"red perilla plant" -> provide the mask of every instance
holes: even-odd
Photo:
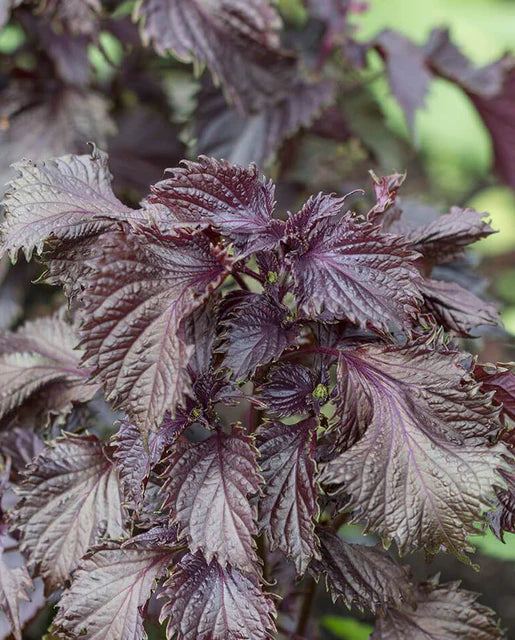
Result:
[[[277,597],[296,590],[294,578],[323,579],[334,597],[379,615],[374,638],[438,637],[500,638],[492,613],[475,603],[473,595],[435,580],[419,585],[382,549],[349,544],[335,534],[346,519],[362,523],[402,553],[423,547],[429,555],[445,549],[467,562],[468,536],[494,507],[495,529],[514,526],[509,447],[502,442],[503,412],[514,410],[501,381],[512,374],[498,367],[481,367],[459,350],[451,335],[470,336],[475,325],[497,322],[496,309],[454,283],[431,278],[432,270],[492,231],[480,213],[458,207],[425,226],[406,228],[395,196],[403,177],[376,179],[377,204],[363,217],[348,210],[345,198],[319,193],[285,218],[276,211],[274,187],[254,166],[246,168],[205,157],[170,171],[136,210],[124,206],[112,193],[106,155],[95,149],[91,156],[66,156],[49,162],[21,162],[4,201],[3,247],[10,255],[39,253],[45,265],[47,281],[64,289],[71,313],[31,322],[3,338],[0,366],[2,417],[62,415],[102,390],[107,401],[126,414],[112,442],[103,443],[96,435],[66,433],[47,444],[25,472],[10,519],[30,564],[51,591],[65,587],[54,624],[58,636],[126,640],[144,637],[144,607],[159,583],[160,620],[166,620],[169,639],[265,639],[289,627]],[[6,572],[5,601],[10,604],[30,581],[25,569]],[[232,424],[224,407],[248,404],[247,418]],[[16,630],[16,610],[7,605]]]
[[[504,636],[494,612],[476,602],[476,595],[435,577],[419,584],[396,556],[423,549],[428,558],[445,551],[470,564],[470,536],[489,526],[499,538],[515,529],[515,474],[513,469],[515,376],[509,364],[480,363],[462,348],[499,319],[495,306],[464,286],[454,265],[472,244],[493,233],[486,215],[462,206],[415,223],[398,196],[407,175],[373,176],[373,206],[359,189],[345,195],[319,192],[289,212],[280,194],[295,182],[281,179],[293,165],[305,134],[341,141],[359,136],[339,97],[351,95],[346,78],[365,69],[368,51],[380,55],[390,87],[411,128],[433,78],[444,78],[467,94],[491,133],[498,174],[514,185],[513,60],[507,57],[479,70],[452,44],[446,31],[436,29],[423,47],[390,30],[365,43],[355,41],[347,14],[364,8],[346,0],[305,0],[309,23],[293,51],[281,42],[277,7],[265,0],[140,0],[131,10],[139,35],[123,8],[98,0],[0,1],[0,24],[10,11],[24,31],[23,55],[1,59],[0,143],[7,185],[0,229],[2,255],[43,264],[40,282],[60,289],[64,300],[55,313],[14,326],[18,303],[1,263],[0,296],[9,319],[0,324],[0,604],[16,640],[22,639],[19,605],[39,580],[41,600],[57,606],[45,639],[145,640],[149,623],[159,621],[168,640],[317,639],[312,604],[316,588],[377,618],[372,640],[495,640]],[[157,76],[190,63],[208,68],[182,132],[168,116],[169,100]],[[108,33],[126,46],[126,57],[106,80],[90,81],[88,49]],[[343,523],[361,524],[376,546],[352,543],[340,534]],[[90,138],[109,150],[117,190],[113,190],[107,154],[94,147],[91,155],[75,155]],[[366,125],[363,148],[375,146]],[[140,41],[161,56],[157,65]],[[16,566],[6,560],[13,549],[19,552]]]

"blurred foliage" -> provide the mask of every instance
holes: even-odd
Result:
[[[352,618],[340,616],[327,615],[322,618],[321,623],[322,627],[328,630],[336,640],[367,640],[372,632],[374,627],[358,621]]]

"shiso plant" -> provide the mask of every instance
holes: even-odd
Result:
[[[148,189],[138,206],[125,205],[112,189],[108,155],[94,146],[89,155],[56,155],[38,144],[34,159],[13,164],[15,176],[7,186],[1,228],[2,255],[40,263],[40,284],[61,289],[65,302],[53,315],[33,319],[0,334],[0,603],[16,640],[22,640],[19,604],[39,585],[41,598],[56,606],[45,639],[145,640],[151,624],[169,640],[306,640],[320,637],[313,600],[326,588],[334,601],[342,601],[377,618],[372,640],[496,640],[504,636],[495,612],[478,603],[476,595],[438,577],[417,583],[405,565],[404,555],[423,549],[428,558],[448,552],[470,565],[470,536],[490,527],[501,540],[504,532],[515,532],[515,377],[509,364],[480,362],[463,349],[485,328],[499,323],[497,307],[463,286],[459,266],[468,246],[493,233],[485,213],[453,206],[448,213],[415,222],[398,195],[407,176],[398,173],[370,179],[363,189],[338,194],[318,192],[296,207],[283,208],[274,182],[259,167],[287,142],[273,172],[281,189],[281,173],[310,126],[322,136],[341,136],[344,121],[331,106],[324,119],[316,119],[342,86],[333,60],[344,51],[348,65],[359,69],[371,49],[383,58],[393,90],[411,124],[434,74],[458,84],[471,98],[492,130],[498,170],[510,182],[513,159],[494,115],[504,111],[513,84],[513,62],[507,58],[476,70],[440,30],[422,48],[389,31],[364,45],[353,40],[346,15],[358,5],[337,0],[310,0],[305,3],[321,28],[316,46],[312,39],[301,57],[281,48],[273,4],[264,0],[142,0],[135,10],[144,41],[161,54],[206,64],[226,94],[199,98],[195,144],[216,147],[219,152],[183,161]],[[18,102],[54,76],[53,107],[59,111],[51,137],[53,149],[62,142],[57,134],[66,114],[80,115],[81,128],[93,111],[106,135],[105,97],[75,83],[89,41],[111,4],[94,1],[10,3],[22,23],[44,44],[42,62],[33,75],[10,68],[11,124],[24,146],[25,117],[35,104]],[[342,536],[342,525],[356,523],[368,534],[366,545]],[[54,113],[45,101],[38,112],[43,124]],[[6,561],[17,550],[17,564]]]
[[[501,638],[494,615],[453,584],[412,584],[408,572],[382,549],[350,544],[336,534],[344,521],[358,522],[403,553],[423,547],[429,555],[445,550],[468,563],[469,537],[488,513],[498,531],[512,526],[511,457],[503,438],[502,408],[494,389],[509,373],[504,367],[483,367],[460,350],[453,335],[468,335],[470,324],[496,322],[496,310],[454,284],[431,278],[432,270],[492,231],[479,212],[457,208],[425,225],[406,229],[395,196],[404,176],[375,178],[377,203],[364,217],[350,211],[344,197],[319,193],[284,218],[275,209],[274,185],[253,166],[245,168],[207,157],[185,162],[152,187],[140,209],[129,209],[112,194],[106,154],[94,149],[90,156],[65,156],[49,162],[21,162],[4,201],[3,248],[14,258],[21,249],[29,259],[36,250],[45,264],[45,281],[64,288],[70,310],[26,324],[2,338],[0,415],[33,417],[64,412],[102,391],[106,400],[125,414],[113,439],[106,442],[84,431],[87,419],[47,444],[23,473],[18,501],[8,515],[24,553],[50,592],[64,588],[53,625],[57,637],[124,639],[144,638],[145,607],[154,590],[169,639],[263,640],[277,633],[309,638],[309,602],[318,579],[324,581],[333,596],[379,615],[373,638]],[[2,587],[14,630],[19,630],[13,602],[31,582],[26,570],[3,568]],[[233,423],[225,407],[249,406],[243,418]],[[290,626],[299,605],[297,627]]]

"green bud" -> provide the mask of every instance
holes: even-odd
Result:
[[[328,394],[328,390],[327,386],[321,383],[315,387],[315,388],[312,393],[313,398],[321,400],[325,400],[327,398]]]
[[[273,271],[268,271],[267,275],[267,279],[270,284],[274,284],[276,283],[278,279],[278,275],[277,272]]]

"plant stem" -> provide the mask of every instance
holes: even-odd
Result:
[[[309,580],[302,604],[296,630],[296,634],[300,636],[304,635],[308,625],[315,596],[317,587],[317,582],[310,576]]]

